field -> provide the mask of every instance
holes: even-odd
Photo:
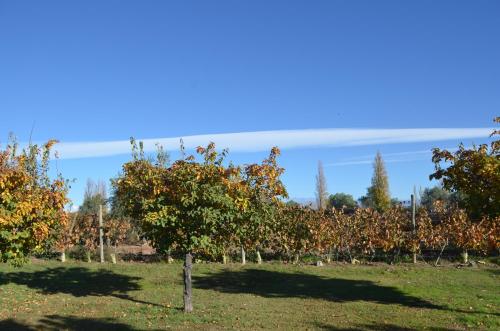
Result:
[[[452,266],[438,268],[426,265],[351,265],[335,264],[322,267],[278,264],[246,265],[195,264],[193,277],[194,293],[194,314],[182,313],[182,264],[142,263],[105,264],[70,262],[64,264],[53,261],[34,261],[20,269],[4,264],[0,265],[0,330],[115,330],[214,329],[257,329],[362,330],[489,330],[500,329],[500,314],[499,269],[495,266],[458,269]]]

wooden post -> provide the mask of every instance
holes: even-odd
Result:
[[[242,265],[245,265],[246,263],[246,254],[245,250],[243,246],[241,246],[241,258],[242,262],[241,260]]]
[[[104,254],[103,235],[103,226],[102,209],[102,205],[99,205],[99,235],[100,253],[100,262],[103,263],[104,263]]]
[[[191,278],[192,272],[192,256],[189,252],[185,255],[184,270],[183,268],[184,282],[184,311],[185,313],[189,313],[193,311],[192,300],[192,276]]]
[[[416,223],[415,219],[416,215],[416,198],[415,193],[411,195],[412,216],[413,234],[416,238]],[[416,264],[417,262],[417,250],[418,249],[414,248],[413,257],[413,263]],[[415,187],[414,190],[415,192]]]

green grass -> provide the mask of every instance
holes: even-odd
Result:
[[[427,265],[369,266],[334,265],[321,267],[272,264],[242,266],[238,265],[198,264],[194,265],[194,314],[182,313],[182,264],[146,264],[132,263],[102,266],[96,263],[61,263],[52,261],[33,263],[20,268],[0,264],[0,330],[99,330],[200,329],[256,329],[365,330],[464,330],[500,329],[498,268],[474,268],[458,269],[451,267],[436,268]]]

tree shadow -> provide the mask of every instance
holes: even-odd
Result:
[[[334,331],[419,331],[420,329],[411,328],[397,325],[393,324],[376,324],[378,323],[370,324],[363,324],[357,325],[353,327],[345,327],[347,328],[338,327],[326,324],[319,323],[315,323],[314,327],[319,330]],[[439,327],[430,327],[425,330],[434,331],[454,331],[454,329],[443,328]]]
[[[437,309],[446,309],[446,308],[406,294],[394,287],[382,286],[370,281],[333,278],[327,278],[315,275],[296,273],[285,273],[256,269],[246,269],[241,271],[224,271],[203,276],[197,276],[193,278],[196,288],[209,289],[227,293],[247,293],[269,298],[287,298],[291,297],[320,299],[337,302],[364,301],[385,304],[395,304],[410,307]]]
[[[24,331],[47,330],[73,330],[77,331],[82,330],[102,331],[106,330],[115,331],[126,331],[139,330],[128,325],[120,323],[113,319],[108,318],[98,319],[82,318],[74,316],[68,316],[51,315],[43,317],[36,325],[28,325],[12,319],[0,321],[0,331]]]
[[[90,270],[86,268],[78,267],[57,267],[33,272],[16,272],[0,274],[0,285],[4,284],[13,283],[26,286],[37,290],[43,294],[53,294],[62,293],[69,294],[76,297],[93,296],[110,296],[135,302],[159,306],[156,304],[134,299],[126,293],[132,291],[140,290],[141,288],[138,282],[141,278],[118,274],[111,271],[102,269],[96,270]]]

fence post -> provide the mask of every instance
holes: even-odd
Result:
[[[99,235],[100,253],[100,262],[103,263],[104,263],[104,255],[103,236],[103,226],[102,209],[102,205],[99,205]]]
[[[416,198],[415,194],[412,194],[411,197],[412,216],[413,234],[416,238],[416,224],[415,220],[416,212]],[[416,264],[417,262],[417,249],[415,246],[413,254],[413,263]]]

